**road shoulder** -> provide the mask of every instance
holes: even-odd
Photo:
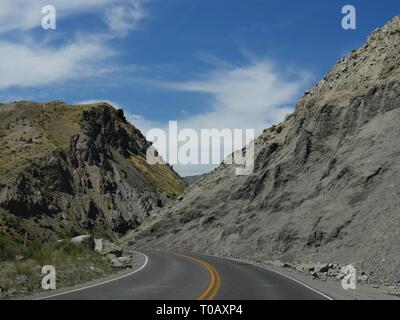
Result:
[[[310,276],[299,271],[288,268],[267,265],[250,260],[231,257],[212,255],[206,254],[215,257],[249,264],[268,270],[282,274],[311,288],[330,297],[334,300],[400,300],[400,291],[393,288],[383,287],[373,287],[373,285],[367,284],[357,284],[357,290],[344,290],[341,285],[341,282],[330,279],[325,280],[313,279]]]
[[[29,296],[15,299],[18,300],[46,300],[47,298],[51,298],[58,297],[62,298],[62,295],[73,292],[80,291],[118,280],[129,276],[141,270],[147,265],[148,259],[145,255],[139,252],[136,252],[134,264],[129,268],[118,272],[106,277],[97,279],[86,283],[77,285],[70,287],[60,288],[50,292],[49,291],[45,292],[38,293],[34,295]]]

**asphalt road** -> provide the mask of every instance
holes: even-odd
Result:
[[[164,252],[145,250],[141,252],[147,257],[145,265],[138,271],[123,278],[87,288],[83,287],[76,291],[63,293],[45,299],[72,300],[85,300],[90,299],[111,300],[115,299],[132,300],[272,300],[324,300],[328,297],[304,285],[275,272],[244,263],[201,255],[168,253]]]

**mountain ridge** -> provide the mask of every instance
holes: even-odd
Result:
[[[151,145],[136,128],[127,121],[122,111],[115,109],[107,103],[71,106],[59,101],[46,103],[18,102],[0,105],[1,140],[0,167],[1,182],[0,189],[0,217],[3,231],[21,237],[25,232],[30,236],[49,237],[81,234],[89,232],[114,238],[140,224],[154,207],[163,206],[169,199],[178,195],[184,190],[185,184],[170,166],[166,165],[149,166],[143,165],[147,150]]]

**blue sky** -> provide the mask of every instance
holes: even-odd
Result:
[[[37,101],[62,100],[71,103],[105,100],[123,108],[131,121],[143,131],[153,127],[164,127],[169,120],[178,120],[186,127],[233,127],[254,128],[258,133],[264,128],[283,119],[303,93],[323,76],[341,56],[362,45],[371,31],[380,26],[400,12],[400,2],[392,0],[350,0],[346,1],[288,0],[94,0],[37,0],[1,0],[0,8],[0,101],[31,100]],[[57,11],[57,29],[45,31],[41,27],[41,6],[52,3]],[[343,30],[341,26],[341,8],[348,3],[354,5],[357,11],[357,30]],[[183,175],[203,172],[211,168],[189,166],[177,168]]]

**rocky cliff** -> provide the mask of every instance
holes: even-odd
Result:
[[[100,234],[114,237],[138,226],[147,216],[153,208],[162,207],[167,199],[183,193],[185,184],[169,165],[148,166],[145,160],[146,152],[150,145],[138,130],[127,122],[122,112],[105,103],[71,106],[59,102],[41,103],[17,102],[0,106],[0,231],[20,236],[26,233],[44,238],[55,236],[60,237],[85,233]]]
[[[176,203],[166,208],[155,218],[130,236],[138,245],[179,247],[197,251],[261,260],[306,261],[334,262],[353,265],[368,272],[372,279],[386,279],[393,283],[400,281],[400,39],[400,18],[396,17],[385,26],[373,32],[365,45],[339,61],[328,74],[299,101],[294,112],[282,123],[266,130],[256,141],[256,158],[254,174],[244,177],[236,176],[233,166],[223,165],[190,188]]]

